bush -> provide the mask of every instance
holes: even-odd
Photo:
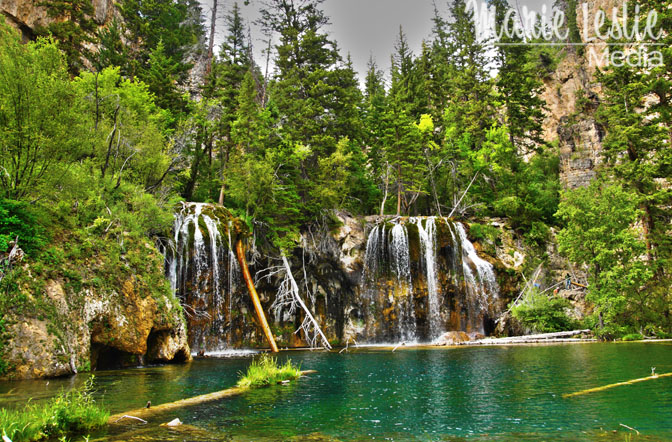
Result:
[[[632,333],[626,335],[621,338],[623,342],[624,341],[638,341],[643,339],[643,337],[641,334],[637,333]]]
[[[275,358],[264,354],[258,360],[254,360],[248,368],[246,374],[241,376],[237,384],[240,387],[247,387],[254,388],[263,387],[275,384],[280,381],[285,380],[294,380],[301,376],[300,368],[293,365],[290,359],[284,365],[280,366]]]
[[[526,294],[522,301],[511,309],[512,315],[525,326],[537,332],[546,333],[564,331],[573,329],[578,325],[576,321],[569,317],[566,310],[570,305],[569,301],[563,298],[553,297],[548,297],[534,289]]]
[[[487,224],[471,223],[469,226],[469,232],[471,237],[476,240],[488,240],[492,242],[496,242],[500,234],[500,230],[493,226]]]
[[[45,244],[46,240],[42,226],[38,223],[38,219],[35,208],[21,202],[5,199],[0,199],[0,252],[8,250],[10,241],[14,241],[18,235],[19,241],[19,246],[28,254],[32,254],[42,248]]]
[[[86,432],[106,425],[109,413],[96,404],[92,397],[93,385],[93,375],[81,388],[62,394],[45,403],[39,404],[28,403],[23,409],[16,410],[0,409],[0,431],[14,442],[36,441],[45,438]]]

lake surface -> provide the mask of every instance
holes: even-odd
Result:
[[[443,349],[359,349],[341,353],[307,352],[284,352],[279,360],[290,358],[304,369],[315,369],[318,373],[289,384],[251,391],[241,396],[163,414],[152,419],[149,425],[131,423],[122,429],[92,435],[91,440],[122,441],[291,440],[419,440],[628,440],[632,432],[619,424],[637,429],[642,435],[631,440],[672,440],[672,378],[663,378],[563,400],[562,394],[650,375],[653,365],[659,374],[672,372],[672,343],[594,344],[492,347],[466,347]],[[95,373],[98,395],[113,414],[141,407],[149,400],[158,404],[231,387],[250,362],[248,358],[199,359],[188,365],[165,366]],[[16,406],[30,397],[40,400],[82,383],[89,376],[81,375],[66,379],[0,383],[0,406]],[[157,426],[176,417],[191,427],[171,431]]]

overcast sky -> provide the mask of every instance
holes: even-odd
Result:
[[[362,79],[371,54],[379,65],[387,75],[390,65],[390,60],[401,24],[406,35],[410,46],[417,55],[420,51],[423,39],[428,39],[431,34],[434,7],[433,0],[326,0],[323,4],[323,8],[331,23],[328,29],[331,38],[337,42],[343,56],[350,54],[357,72]],[[250,22],[258,18],[259,0],[250,0],[248,6],[241,0],[239,4],[245,18]],[[219,0],[218,13],[219,18],[218,40],[224,36],[223,16],[232,8],[234,0]],[[258,64],[263,64],[261,56],[262,45],[257,27],[251,25]],[[519,0],[519,7],[527,6],[539,11],[544,3],[553,0]],[[207,25],[210,19],[212,0],[201,0]],[[437,7],[444,17],[447,17],[448,0],[436,0]],[[509,0],[514,6],[517,0]]]

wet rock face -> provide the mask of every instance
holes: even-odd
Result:
[[[468,229],[464,225],[436,219],[406,218],[393,221],[391,217],[354,217],[344,212],[336,212],[329,223],[303,233],[301,244],[287,257],[302,297],[332,344],[413,341],[429,342],[449,330],[490,333],[494,330],[493,322],[505,301],[498,299],[498,282],[492,262],[499,263],[494,256],[483,259],[468,238]],[[167,273],[171,278],[185,307],[192,350],[197,353],[245,347],[266,347],[265,339],[256,323],[253,307],[235,261],[230,259],[229,236],[242,234],[230,223],[229,214],[211,212],[206,205],[193,205],[178,216],[176,241],[178,256],[167,259]],[[279,347],[306,346],[307,342],[304,333],[295,333],[301,326],[303,314],[286,306],[274,305],[286,274],[274,250],[248,251],[247,259],[265,312]]]

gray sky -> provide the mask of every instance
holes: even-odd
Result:
[[[410,46],[416,55],[420,53],[422,41],[429,38],[431,33],[433,12],[433,0],[326,0],[323,4],[323,8],[331,23],[328,29],[331,38],[337,42],[344,58],[349,52],[361,80],[364,77],[369,56],[372,54],[378,65],[387,75],[390,67],[390,57],[393,52],[400,24],[403,28]],[[259,0],[250,0],[247,6],[243,4],[243,0],[238,0],[245,19],[251,22],[258,18]],[[262,45],[257,28],[252,24],[252,31],[257,61],[263,67],[263,60],[261,55]],[[554,0],[519,0],[521,8],[524,5],[539,11],[542,4]],[[219,0],[218,17],[224,17],[224,10],[229,11],[235,0]],[[200,0],[203,6],[203,11],[208,25],[210,19],[212,0]],[[447,14],[448,4],[447,0],[436,0],[437,7],[445,18]],[[217,39],[221,39],[224,34],[223,19],[219,18]],[[517,0],[508,0],[514,5]]]

